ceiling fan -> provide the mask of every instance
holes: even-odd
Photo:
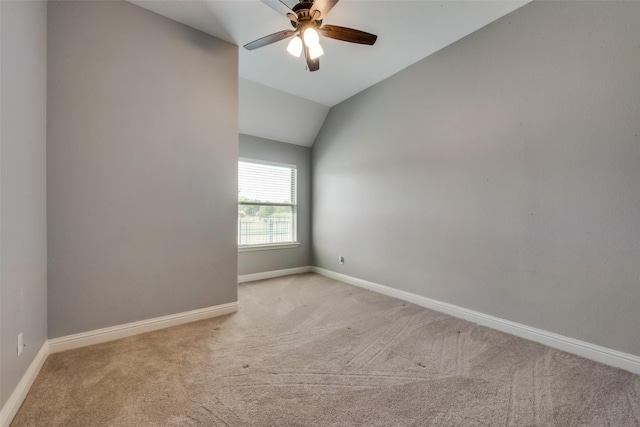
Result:
[[[294,30],[285,30],[266,36],[244,45],[246,49],[253,50],[293,36],[287,48],[288,52],[297,57],[304,51],[308,68],[311,72],[319,70],[319,58],[324,52],[320,44],[319,34],[329,38],[358,44],[373,45],[377,39],[377,35],[349,28],[331,25],[322,25],[322,21],[332,8],[337,4],[339,0],[329,0],[301,1],[291,8],[280,0],[260,0],[280,14],[285,15],[289,20]]]

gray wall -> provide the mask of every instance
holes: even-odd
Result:
[[[1,265],[0,272],[1,327],[0,340],[0,406],[4,404],[47,338],[47,256],[46,233],[46,106],[47,2],[4,1],[0,3],[1,74],[0,179],[0,242]],[[17,335],[22,332],[26,346],[21,356],[17,357]]]
[[[297,236],[300,244],[298,248],[276,249],[242,252],[238,253],[238,274],[242,275],[298,267],[308,266],[310,261],[311,227],[311,206],[310,202],[311,196],[311,152],[309,148],[247,135],[240,134],[239,156],[242,157],[296,165],[297,169],[298,189],[298,223]]]
[[[237,122],[237,47],[125,2],[62,2],[49,2],[47,135],[49,328],[49,338],[235,301],[237,268],[236,240],[238,131]]]
[[[640,322],[640,58],[640,2],[534,2],[333,108],[313,148],[313,259],[318,266],[639,356],[638,326]],[[337,265],[338,254],[346,257],[344,266]]]

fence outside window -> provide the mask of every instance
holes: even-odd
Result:
[[[238,245],[260,245],[274,243],[284,243],[292,241],[293,226],[291,219],[268,219],[256,217],[250,218],[239,218],[238,225]]]

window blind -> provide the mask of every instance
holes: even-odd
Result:
[[[239,199],[258,203],[291,204],[296,204],[296,168],[292,166],[278,166],[266,164],[244,162],[240,160],[239,165]]]
[[[238,204],[238,245],[242,247],[255,246],[265,246],[284,243],[291,243],[296,241],[296,197],[297,171],[295,166],[246,161],[239,161],[238,166],[239,199]]]

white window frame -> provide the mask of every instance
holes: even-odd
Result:
[[[286,206],[292,208],[292,227],[293,241],[272,243],[250,244],[239,245],[240,236],[237,237],[238,251],[241,252],[292,248],[300,247],[297,238],[297,201],[298,197],[297,192],[297,165],[278,162],[274,162],[257,159],[243,157],[239,157],[238,162],[251,163],[255,164],[280,167],[292,169],[296,171],[294,187],[292,197],[294,203],[264,203],[242,202],[238,199],[238,206],[260,206],[264,205],[277,206]],[[240,217],[238,217],[238,226],[240,223]]]

